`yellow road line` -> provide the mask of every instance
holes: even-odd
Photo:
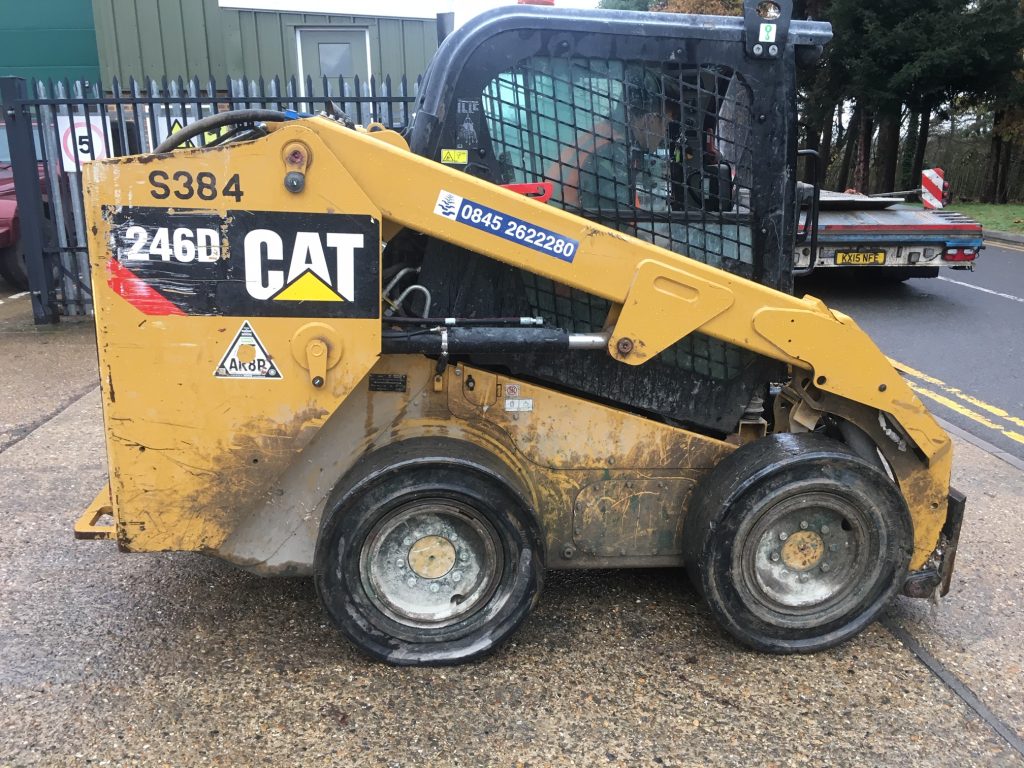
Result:
[[[939,379],[914,369],[909,366],[890,358],[891,364],[899,371],[939,388],[946,393],[963,401],[992,415],[1005,420],[1016,426],[1024,428],[1024,420],[1009,413],[1004,409],[987,403],[957,388],[947,384]]]
[[[982,415],[947,397],[912,382],[908,382],[909,386],[916,392],[988,428],[998,432],[1006,437],[1024,445],[1024,434],[1005,428]]]
[[[1024,247],[1012,244],[992,240],[990,241],[986,241],[986,245],[997,248],[1021,252],[1024,252]]]

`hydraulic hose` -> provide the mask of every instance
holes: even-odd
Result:
[[[277,110],[255,109],[244,109],[217,113],[201,119],[188,125],[167,137],[153,152],[157,154],[169,152],[189,140],[203,133],[223,126],[243,123],[266,122],[280,122],[289,118],[286,114]]]

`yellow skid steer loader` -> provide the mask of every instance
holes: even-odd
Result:
[[[444,41],[428,69],[412,125],[401,134],[378,124],[356,125],[330,102],[318,117],[264,109],[220,113],[188,126],[150,154],[89,163],[85,187],[110,483],[75,526],[81,538],[114,538],[125,552],[195,550],[262,574],[312,575],[326,612],[353,644],[394,664],[451,664],[482,656],[510,637],[537,601],[547,569],[683,566],[723,627],[744,645],[770,653],[809,652],[832,646],[865,628],[898,593],[921,597],[947,591],[965,500],[950,487],[951,441],[878,349],[853,321],[810,297],[792,297],[792,253],[797,235],[795,73],[831,38],[828,24],[790,20],[790,0],[748,0],[742,18],[511,8],[485,13]],[[195,134],[225,129],[224,137],[201,149],[177,149]]]

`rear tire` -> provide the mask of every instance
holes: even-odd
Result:
[[[879,281],[885,283],[900,283],[912,278],[937,278],[939,274],[939,267],[900,267],[884,268],[877,269],[876,276]]]
[[[317,546],[314,578],[320,599],[335,625],[362,651],[375,658],[397,665],[435,666],[467,662],[493,652],[520,626],[539,597],[543,576],[541,537],[535,519],[508,471],[478,449],[447,441],[410,441],[380,450],[354,469],[328,506]]]
[[[718,464],[702,481],[695,492],[684,525],[684,553],[690,578],[722,626],[738,641],[756,650],[774,653],[812,652],[835,646],[866,628],[900,590],[906,577],[913,544],[912,522],[904,499],[890,478],[842,444],[813,433],[772,435],[742,447]]]
[[[24,253],[19,243],[6,248],[0,249],[0,276],[12,287],[19,290],[24,290],[28,288],[28,279]]]

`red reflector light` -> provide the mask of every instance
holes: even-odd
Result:
[[[947,248],[943,254],[943,260],[950,261],[972,261],[976,259],[978,251],[974,248]]]

